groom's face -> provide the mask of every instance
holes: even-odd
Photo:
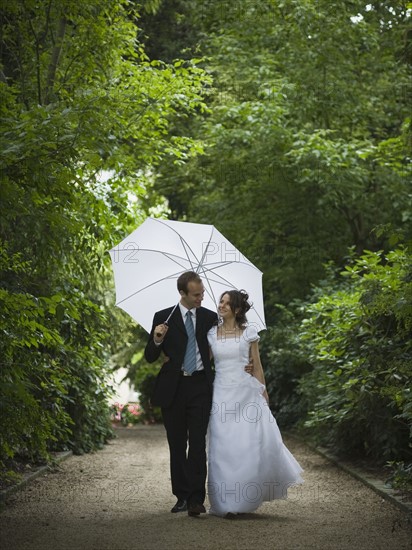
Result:
[[[188,289],[187,293],[181,292],[181,301],[182,305],[189,309],[196,308],[200,307],[204,296],[204,288],[203,283],[198,283],[192,281],[188,283]]]

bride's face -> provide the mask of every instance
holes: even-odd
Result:
[[[232,311],[230,304],[230,299],[228,294],[224,294],[221,298],[219,304],[218,310],[219,314],[222,318],[223,319],[228,321],[233,319],[234,318],[234,314]]]

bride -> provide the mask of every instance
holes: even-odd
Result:
[[[303,470],[284,444],[275,419],[270,411],[263,370],[260,359],[258,343],[259,337],[255,327],[247,325],[246,313],[250,308],[247,292],[231,290],[222,294],[219,304],[220,325],[209,330],[208,339],[215,365],[215,377],[208,438],[208,493],[210,504],[209,514],[222,516],[255,511],[263,501],[286,498],[288,487],[304,482],[300,475]],[[248,363],[251,356],[253,363],[253,376],[244,371],[244,365]]]

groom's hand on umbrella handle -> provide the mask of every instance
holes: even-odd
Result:
[[[250,359],[249,364],[245,366],[245,371],[249,374],[253,375],[253,369],[254,371],[253,364],[253,359]]]
[[[168,330],[168,326],[165,324],[161,324],[157,326],[156,326],[154,330],[154,340],[156,344],[161,344]]]

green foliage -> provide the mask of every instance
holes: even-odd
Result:
[[[159,370],[159,363],[155,364],[148,364],[144,359],[143,349],[147,340],[147,334],[141,327],[137,326],[133,330],[118,351],[112,358],[113,363],[116,368],[122,367],[128,370],[126,377],[131,385],[139,392],[140,416],[140,421],[148,423],[161,422],[162,420],[160,408],[152,406],[150,402],[151,396],[153,392],[155,379]]]
[[[161,163],[153,188],[166,197],[174,218],[215,224],[252,261],[265,273],[264,282],[269,322],[274,322],[275,304],[306,298],[312,285],[324,276],[323,264],[331,259],[343,266],[348,246],[355,246],[356,251],[388,249],[388,244],[372,230],[377,225],[392,224],[392,232],[401,231],[408,240],[412,233],[410,214],[412,207],[408,181],[411,177],[410,146],[409,70],[405,33],[410,23],[410,14],[405,7],[384,2],[367,5],[359,1],[348,3],[340,0],[224,3],[218,1],[182,3],[175,0],[163,3],[163,26],[156,26],[158,34],[150,40],[152,49],[163,51],[166,43],[169,57],[173,45],[162,29],[171,25],[175,33],[186,26],[192,29],[187,43],[204,55],[203,66],[214,76],[213,87],[207,88],[210,113],[183,127],[207,143],[205,154],[177,167]],[[180,55],[182,39],[175,41],[174,55]]]
[[[9,470],[4,472],[1,479],[2,482],[6,487],[10,485],[15,485],[21,482],[23,478],[22,474],[18,473],[13,470]]]
[[[411,494],[412,492],[412,463],[406,464],[402,461],[389,461],[386,466],[391,469],[391,473],[389,477],[386,482],[388,484],[395,489],[399,490],[403,492]]]
[[[411,258],[406,249],[400,248],[385,254],[377,252],[367,252],[347,266],[342,274],[344,279],[338,289],[335,282],[330,281],[318,290],[317,300],[303,308],[305,317],[301,324],[300,339],[305,354],[314,369],[300,379],[300,390],[308,408],[308,420],[304,423],[326,444],[331,444],[341,452],[355,452],[368,454],[381,461],[410,456],[410,449],[412,433],[412,360],[410,335],[412,326],[412,265]]]
[[[0,325],[3,336],[0,340],[1,366],[1,398],[0,419],[2,427],[0,439],[0,460],[13,457],[16,451],[33,459],[48,456],[49,443],[59,440],[64,442],[69,437],[71,421],[64,407],[67,400],[67,389],[61,377],[62,368],[49,351],[59,349],[63,342],[58,330],[53,326],[57,307],[60,303],[62,297],[58,295],[47,298],[39,298],[28,293],[12,291],[2,288],[0,292]],[[22,261],[21,254],[10,255],[3,244],[0,248],[0,271],[4,274],[12,273],[17,278],[22,275],[30,263]],[[25,360],[25,356],[30,357],[30,361]]]
[[[410,388],[410,258],[401,245],[412,238],[411,158],[410,83],[410,14],[405,3],[325,0],[241,2],[156,0],[141,3],[125,0],[58,1],[18,0],[2,5],[2,44],[0,66],[0,159],[2,166],[0,216],[0,284],[1,419],[0,464],[18,454],[46,458],[50,450],[69,447],[80,453],[101,446],[111,433],[107,402],[112,366],[125,365],[142,396],[144,415],[157,417],[148,402],[156,368],[142,366],[143,336],[120,311],[114,310],[113,284],[106,252],[153,209],[170,212],[171,217],[214,224],[263,271],[269,329],[261,342],[272,405],[284,426],[292,424],[309,409],[311,430],[340,448],[362,450],[383,460],[408,454],[408,429],[412,415]],[[345,278],[336,274],[347,265]]]
[[[282,425],[291,425],[311,411],[307,426],[325,442],[334,443],[336,449],[362,451],[382,459],[408,453],[408,428],[411,413],[410,382],[409,305],[408,254],[400,248],[394,252],[388,252],[412,239],[410,80],[411,47],[409,30],[412,15],[406,3],[329,0],[238,2],[164,0],[155,17],[144,18],[150,52],[161,52],[168,60],[194,51],[203,56],[202,66],[213,76],[213,85],[206,88],[209,111],[191,120],[178,120],[177,131],[188,132],[205,143],[205,153],[176,166],[166,159],[159,164],[151,192],[165,196],[172,218],[212,223],[264,272],[264,289],[268,329],[260,343],[272,407]],[[338,274],[346,266],[356,270],[364,262],[366,267],[355,273],[345,268],[346,278]]]
[[[270,398],[270,406],[274,413],[278,423],[282,428],[291,427],[297,423],[306,412],[304,408],[304,403],[298,392],[299,379],[307,372],[311,370],[311,366],[307,358],[299,349],[299,327],[301,319],[297,312],[297,304],[289,308],[278,304],[274,316],[275,322],[262,336],[260,347],[261,359],[265,373],[266,385]]]
[[[139,365],[134,378],[135,388],[139,391],[139,399],[142,409],[142,418],[147,423],[157,423],[162,422],[161,408],[152,406],[150,401],[154,390],[154,386],[159,368],[159,364],[147,364],[146,363]]]
[[[110,358],[130,334],[130,321],[113,311],[113,285],[107,251],[138,223],[152,203],[146,193],[155,166],[164,158],[183,162],[202,151],[202,143],[174,130],[175,122],[207,109],[203,99],[203,87],[211,80],[195,62],[169,64],[149,59],[138,39],[138,13],[133,3],[126,0],[89,0],[79,3],[70,1],[18,0],[1,6],[3,28],[0,70],[1,157],[0,254],[1,283],[0,287],[1,415],[0,465],[18,455],[47,458],[51,450],[69,448],[81,453],[100,447],[111,435],[107,398],[110,393]],[[154,11],[160,3],[153,1],[147,4],[147,11]]]
[[[111,418],[112,422],[120,422],[123,426],[127,426],[130,424],[134,425],[138,423],[142,422],[141,406],[137,403],[128,403],[124,404],[118,403],[114,403],[111,407]]]

